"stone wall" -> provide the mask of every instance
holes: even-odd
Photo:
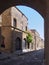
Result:
[[[31,32],[33,33],[31,33],[33,37],[33,46],[34,50],[37,50],[45,48],[44,47],[44,40],[42,39],[37,31],[32,29]]]
[[[22,46],[22,41],[23,37],[25,37],[23,34],[23,32],[16,29],[14,28],[19,28],[21,30],[26,31],[27,21],[27,17],[20,11],[15,7],[12,7],[8,9],[3,12],[1,17],[0,18],[2,18],[2,22],[1,26],[2,24],[1,31],[2,35],[4,38],[4,40],[5,48],[1,47],[1,50],[5,52],[8,52],[15,51],[15,45],[16,41],[15,41],[17,37],[21,39],[21,48]],[[16,19],[16,26],[17,27],[13,28],[14,26],[13,22],[14,24],[14,22],[14,19]]]
[[[2,35],[2,37],[3,35],[5,39],[4,40],[5,48],[2,48],[2,51],[10,52],[11,50],[11,30],[10,25],[11,27],[11,21],[10,23],[11,19],[11,12],[10,11],[11,9],[10,8],[8,9],[2,13],[2,25],[1,29],[2,33],[1,31]]]

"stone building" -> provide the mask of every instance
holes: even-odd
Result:
[[[32,42],[30,43],[29,44],[29,45],[27,43],[27,48],[26,49],[27,52],[30,51],[42,49],[44,48],[44,40],[41,38],[39,33],[34,29],[29,30],[29,28],[27,32],[29,32],[31,34],[32,38]],[[29,49],[28,47],[29,46]]]
[[[29,30],[31,31],[33,35],[33,41],[34,39],[33,44],[34,51],[35,50],[37,50],[45,48],[44,47],[44,40],[41,38],[39,33],[34,29],[31,29],[33,30]]]
[[[3,12],[0,16],[0,32],[1,36],[0,34],[1,40],[1,45],[0,43],[1,48],[1,51],[7,52],[11,52],[19,50],[27,51],[36,50],[43,48],[44,48],[44,43],[39,34],[36,30],[31,30],[28,31],[27,25],[28,25],[28,21],[27,23],[28,20],[26,16],[17,8],[16,7],[12,7],[8,9]],[[28,34],[23,31],[27,31],[31,33],[32,37],[33,35],[33,39],[32,43],[29,44],[29,49],[26,41],[26,35]]]
[[[34,47],[35,43],[33,42],[35,41],[34,37],[34,33],[30,30],[27,31],[31,34],[32,38],[32,41],[29,45],[29,49],[31,50],[35,50]]]
[[[0,28],[1,32],[0,30],[1,36],[0,35],[1,39],[1,51],[8,52],[12,52],[17,50],[21,50],[26,47],[24,46],[25,44],[23,42],[24,39],[24,42],[27,34],[22,31],[27,31],[27,24],[28,26],[27,20],[28,20],[26,16],[17,8],[16,7],[12,7],[10,8],[3,12],[0,16],[0,25],[1,27]]]

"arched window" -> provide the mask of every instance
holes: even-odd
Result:
[[[16,27],[16,19],[14,17],[13,26]]]
[[[26,32],[27,30],[27,25],[26,27]]]

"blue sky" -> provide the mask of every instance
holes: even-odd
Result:
[[[44,20],[42,16],[35,10],[29,7],[25,6],[17,6],[18,9],[25,14],[25,15],[28,19],[28,28],[31,29],[36,29],[37,31],[44,40]]]

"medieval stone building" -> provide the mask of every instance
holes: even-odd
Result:
[[[29,30],[31,31],[33,38],[33,49],[36,50],[43,49],[44,47],[44,41],[40,36],[40,34],[34,29]]]
[[[13,52],[18,50],[27,51],[37,50],[43,48],[44,48],[44,42],[41,38],[39,34],[36,30],[28,30],[28,26],[27,28],[28,24],[27,20],[28,22],[28,20],[26,16],[17,8],[16,7],[12,7],[8,9],[3,12],[0,16],[0,24],[1,28],[0,26],[0,31],[1,37],[0,35],[1,39],[0,42],[1,40],[1,46],[0,44],[1,48],[1,51],[8,52]],[[27,33],[24,32],[27,31],[30,33],[31,33],[32,37],[32,43],[31,43],[28,45],[26,41],[26,39]],[[29,49],[28,47],[29,45]]]
[[[18,50],[23,50],[21,49],[25,48],[25,44],[22,44],[24,39],[24,42],[27,34],[22,31],[27,31],[27,23],[28,25],[27,20],[28,20],[26,16],[17,8],[16,7],[12,7],[8,9],[2,13],[0,17],[0,21],[1,29],[0,28],[1,32],[1,51],[8,52],[10,52]]]

